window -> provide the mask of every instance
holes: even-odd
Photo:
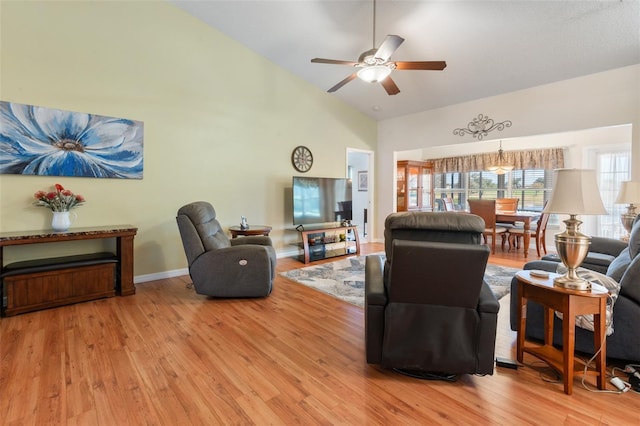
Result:
[[[499,176],[490,172],[472,172],[467,173],[468,185],[468,198],[475,199],[494,199],[498,198],[499,180]]]
[[[440,174],[435,174],[434,177],[435,198],[450,198],[453,200],[454,208],[457,210],[462,210],[466,209],[466,185],[464,181],[464,173],[442,173]],[[443,205],[436,203],[440,210],[444,210]]]
[[[552,191],[553,181],[553,172],[540,169],[532,169],[528,170],[516,170],[511,173],[512,182],[511,197],[520,198],[520,208],[523,210],[536,211],[542,211],[545,203],[550,197]]]
[[[598,184],[602,200],[608,214],[606,215],[597,216],[597,235],[600,236],[619,238],[626,235],[626,231],[623,227],[621,222],[620,215],[626,211],[627,205],[614,204],[622,181],[631,180],[631,154],[630,150],[616,150],[614,151],[600,151],[596,152],[596,172],[598,176]]]
[[[435,193],[437,198],[451,197],[457,209],[463,210],[467,208],[466,199],[493,199],[509,197],[520,198],[519,209],[533,211],[542,211],[544,204],[551,194],[553,170],[533,169],[515,170],[509,173],[501,175],[484,171],[464,173],[444,173],[435,175]]]

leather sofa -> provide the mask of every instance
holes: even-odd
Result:
[[[618,359],[640,364],[640,220],[636,220],[630,235],[629,244],[623,244],[623,248],[609,264],[605,273],[620,284],[620,291],[616,302],[613,307],[613,334],[607,337],[607,358]],[[544,338],[543,329],[544,316],[542,307],[538,304],[533,302],[528,302],[527,309],[527,322],[526,337],[540,340]],[[575,341],[575,350],[589,354],[594,354],[593,332],[580,328],[576,328]],[[511,302],[510,311],[511,329],[515,331],[518,327],[517,308],[517,285],[515,277],[511,285]],[[542,260],[527,262],[523,269],[535,269],[555,272],[558,266],[557,262]],[[562,347],[562,320],[554,317],[554,344]],[[598,237],[596,241],[597,248],[619,246],[620,241]],[[582,267],[593,270],[589,264],[582,263]]]

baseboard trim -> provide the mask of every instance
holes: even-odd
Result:
[[[138,284],[139,283],[164,279],[176,277],[180,276],[189,275],[189,272],[187,268],[182,268],[184,269],[179,269],[161,272],[143,275],[134,276],[134,283]]]
[[[164,279],[187,275],[188,277],[189,273],[188,268],[184,268],[180,269],[166,271],[149,274],[141,275],[134,276],[134,282],[135,284]],[[277,253],[276,257],[279,258],[299,256],[300,252],[299,250],[290,250],[286,252],[281,252]]]

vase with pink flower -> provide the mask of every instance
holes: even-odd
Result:
[[[85,198],[81,194],[76,194],[59,184],[55,184],[55,190],[47,192],[45,191],[37,191],[34,195],[35,200],[34,205],[45,207],[51,210],[53,215],[52,222],[52,227],[55,232],[65,232],[70,228],[72,221],[70,210],[81,205],[85,202]],[[73,212],[74,218],[78,216]]]

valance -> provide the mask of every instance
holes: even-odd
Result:
[[[506,164],[513,165],[515,170],[530,169],[542,169],[551,170],[564,167],[564,148],[551,148],[549,149],[544,149],[520,151],[503,151],[503,157]],[[434,164],[434,173],[439,173],[485,171],[491,166],[498,163],[498,151],[490,153],[483,153],[466,156],[450,157],[429,160]]]

